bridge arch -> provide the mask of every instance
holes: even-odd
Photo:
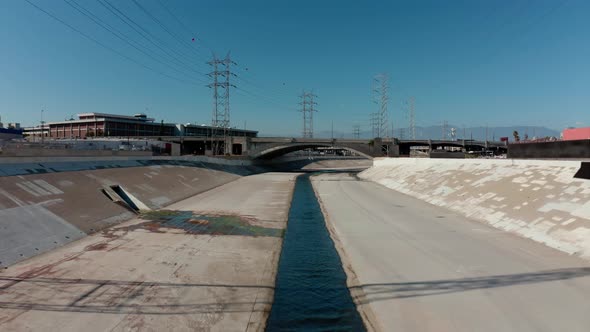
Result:
[[[251,159],[271,159],[282,156],[289,153],[303,150],[311,148],[322,147],[330,147],[347,150],[358,154],[368,159],[374,159],[371,155],[354,148],[342,145],[337,145],[326,143],[290,143],[288,144],[279,144],[263,148],[251,154]]]

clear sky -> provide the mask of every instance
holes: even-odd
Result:
[[[486,125],[495,126],[532,125],[561,130],[565,127],[590,125],[590,2],[581,0],[441,1],[282,1],[217,1],[135,0],[162,25],[156,23],[131,0],[28,0],[99,42],[93,42],[22,0],[0,0],[0,112],[3,122],[20,122],[25,125],[39,124],[41,108],[46,121],[59,121],[81,112],[100,112],[130,114],[142,112],[167,122],[211,123],[212,91],[205,86],[209,78],[201,74],[211,71],[205,63],[211,56],[211,49],[222,57],[231,50],[232,59],[237,62],[235,84],[240,90],[231,90],[231,125],[256,129],[267,135],[299,135],[302,125],[298,96],[303,89],[313,89],[318,96],[318,111],[315,115],[315,132],[329,130],[333,121],[335,132],[351,132],[355,123],[369,131],[369,113],[378,109],[371,99],[371,83],[374,75],[384,71],[390,75],[390,111],[395,127],[407,126],[402,114],[403,101],[413,95],[416,100],[416,124],[436,125],[445,120],[453,124],[471,126]],[[134,21],[135,30],[114,15],[109,4]],[[122,33],[119,39],[74,8]]]

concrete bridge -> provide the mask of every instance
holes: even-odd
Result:
[[[274,138],[250,138],[247,153],[252,159],[272,159],[284,155],[288,153],[312,148],[323,147],[328,147],[344,149],[358,154],[365,157],[370,158],[388,155],[388,151],[393,151],[394,143],[392,139],[380,139],[378,138],[370,140],[366,139],[362,140],[358,139],[334,139],[312,138],[283,138],[278,137]]]
[[[276,137],[244,137],[234,136],[226,138],[225,144],[229,146],[230,154],[247,156],[252,159],[272,159],[293,152],[311,148],[326,147],[345,149],[368,158],[387,156],[406,156],[410,154],[411,147],[422,146],[432,151],[440,147],[461,147],[468,151],[497,150],[507,150],[504,142],[461,140],[401,140],[393,138],[352,139],[308,138]],[[194,151],[204,154],[210,149],[214,140],[223,142],[223,138],[199,137],[162,137],[162,140],[178,143],[183,146],[183,151],[187,152]]]
[[[272,159],[291,152],[318,147],[329,147],[345,149],[369,158],[387,156],[400,156],[409,155],[411,147],[418,146],[428,147],[429,150],[434,150],[440,147],[460,147],[470,151],[493,150],[506,150],[505,142],[476,141],[466,140],[448,141],[450,140],[401,140],[393,138],[355,139],[333,139],[311,138],[282,138],[250,138],[247,153],[252,159]]]

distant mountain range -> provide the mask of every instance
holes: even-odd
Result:
[[[520,138],[523,140],[526,134],[531,139],[534,137],[560,137],[561,132],[544,127],[524,126],[487,127],[477,127],[463,128],[449,124],[447,128],[447,135],[446,139],[451,139],[451,130],[455,127],[455,139],[461,139],[465,138],[467,139],[482,140],[486,139],[486,131],[488,140],[498,140],[502,137],[509,137],[512,142],[513,138],[513,132],[518,131]],[[416,139],[443,139],[443,129],[441,125],[437,126],[415,127]],[[396,128],[394,137],[409,139],[410,137],[408,128],[402,129]],[[333,137],[337,138],[353,138],[352,128],[350,132],[334,131]],[[328,138],[332,137],[332,133],[329,129],[328,131],[315,132],[315,137],[322,138]],[[360,134],[361,138],[368,138],[372,136],[371,131],[364,130]]]

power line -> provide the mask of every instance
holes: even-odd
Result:
[[[29,0],[24,0],[32,6],[68,28],[100,46],[137,65],[163,76],[186,84],[197,85],[196,83],[172,76],[149,66],[142,63],[110,47],[87,34],[66,22],[42,8],[37,5]]]
[[[201,54],[194,49],[187,46],[177,35],[172,32],[159,20],[139,3],[135,0],[131,1],[145,14],[156,23],[165,31],[171,36],[181,45],[194,52],[197,56],[201,56]]]
[[[154,35],[148,30],[144,28],[134,20],[128,16],[107,0],[102,0],[127,20],[136,26],[146,34],[154,40],[163,45],[163,47],[168,49],[177,55],[177,56],[182,57],[190,62],[192,61],[191,57],[182,52],[178,51],[173,47],[172,47],[158,38]],[[204,75],[206,74],[200,73]]]
[[[235,88],[238,90],[242,91],[247,94],[254,97],[260,97],[264,98],[268,100],[273,100],[268,94],[268,90],[272,91],[271,89],[263,88],[249,80],[240,76],[234,75],[236,79],[262,91],[263,89],[267,94],[259,94],[251,92],[242,88]],[[175,20],[184,31],[200,41],[204,45],[203,39],[198,36],[193,34],[184,22],[177,17],[165,4],[158,0],[159,5]],[[132,0],[141,10],[165,30],[169,34],[176,40],[187,47],[178,36],[174,33],[153,15],[148,12],[144,7],[139,4],[136,0]],[[235,68],[241,69],[241,66],[240,66],[234,62]],[[272,102],[276,104],[281,104],[276,102]],[[273,91],[276,93],[278,91]]]
[[[415,99],[412,95],[409,100],[409,138],[412,139],[416,139],[415,117]]]
[[[161,41],[150,33],[140,25],[121,11],[107,0],[97,0],[100,4],[120,20],[132,29],[144,39],[146,40],[156,47],[161,51],[171,58],[175,60],[177,64],[194,72],[201,75],[205,76],[206,74],[192,68],[190,63],[188,63],[181,59],[177,56],[172,53],[182,56],[182,54],[177,51],[173,49],[168,47]],[[158,43],[154,42],[155,39]],[[165,49],[169,48],[170,50]],[[161,46],[161,44],[165,46]]]
[[[356,139],[360,139],[360,126],[361,125],[357,124],[353,126],[353,138]]]
[[[166,11],[187,33],[197,39],[204,46],[210,51],[213,52],[213,50],[207,46],[205,44],[201,38],[197,34],[193,34],[187,26],[166,6],[159,0],[157,0],[157,1],[161,7],[165,9]]]
[[[131,42],[129,37],[119,31],[83,7],[73,0],[63,0],[66,4],[80,13],[108,32],[115,36],[119,39],[153,60],[157,62],[170,68],[180,74],[188,76],[187,74],[179,70],[171,65],[160,60],[156,58],[152,55]],[[191,79],[193,78],[189,76]]]
[[[276,102],[271,95],[280,95],[283,97],[289,97],[284,91],[274,90],[267,87],[263,87],[240,75],[235,75],[236,79],[241,82],[252,87],[253,88],[261,91],[261,93],[256,93],[246,90],[243,88],[236,88],[236,90],[243,91],[246,95],[258,98],[262,98],[266,99],[270,101],[274,104],[279,105],[282,107],[289,108],[284,106],[281,102]],[[201,37],[193,33],[185,23],[174,14],[172,10],[165,5],[162,1],[158,0],[159,5],[171,16],[186,33],[190,35],[199,40],[201,44],[211,50],[206,44]],[[241,71],[242,73],[247,74],[252,76],[252,72],[247,70],[247,68],[243,69],[239,64],[234,64],[235,68]]]
[[[257,101],[261,99],[265,99],[269,102],[277,106],[279,106],[285,109],[290,110],[297,110],[296,108],[289,106],[287,106],[273,99],[273,98],[266,95],[258,94],[245,89],[241,87],[236,87],[235,89],[242,92],[242,94],[240,95],[251,97],[253,98]]]
[[[278,96],[279,95],[285,97],[289,97],[291,96],[287,93],[288,92],[271,89],[267,87],[264,87],[250,80],[245,78],[242,76],[237,76],[237,79],[241,81],[245,84],[247,84],[257,89],[262,91],[266,91],[270,92],[274,95]]]

